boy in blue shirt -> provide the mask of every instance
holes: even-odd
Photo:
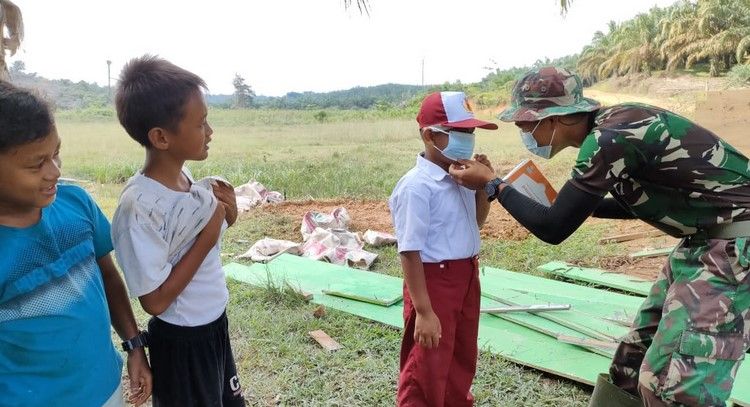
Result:
[[[476,128],[497,129],[497,125],[476,119],[463,92],[437,92],[429,95],[423,101],[417,119],[425,150],[416,157],[416,165],[399,180],[389,200],[404,277],[404,335],[401,348],[397,404],[401,407],[457,407],[474,405],[470,389],[476,369],[480,292],[477,255],[480,249],[479,229],[487,218],[489,203],[485,192],[475,192],[457,184],[448,174],[449,166],[458,160],[472,157],[492,169],[485,155],[473,155]]]
[[[56,184],[60,175],[60,142],[52,115],[47,105],[28,91],[0,82],[0,387],[0,403],[4,406],[122,406],[121,374],[122,360],[112,344],[110,326],[131,346],[127,359],[131,390],[130,402],[140,405],[151,395],[151,376],[143,347],[137,346],[139,333],[122,280],[109,254],[112,249],[109,223],[91,197],[78,186]]]

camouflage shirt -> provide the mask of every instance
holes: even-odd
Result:
[[[747,157],[711,132],[676,114],[653,106],[630,103],[601,109],[596,115],[594,127],[582,144],[570,182],[582,190],[603,196],[608,192],[637,217],[674,236],[685,236],[718,224],[750,219],[750,171]]]

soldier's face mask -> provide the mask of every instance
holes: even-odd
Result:
[[[455,161],[461,159],[465,159],[467,160],[472,158],[475,144],[475,134],[450,130],[450,131],[433,126],[428,128],[433,131],[449,135],[449,141],[447,146],[442,150],[432,144],[434,148],[441,152],[441,154],[450,160]]]
[[[549,145],[543,146],[539,146],[538,143],[532,134],[537,130],[541,122],[540,120],[534,128],[533,128],[531,132],[526,132],[521,129],[520,133],[522,141],[526,148],[532,153],[542,158],[547,159],[551,158],[552,148],[552,142],[554,138],[556,130],[556,127],[554,128],[551,140]]]

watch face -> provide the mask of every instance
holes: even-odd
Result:
[[[496,185],[494,182],[490,181],[489,183],[485,185],[484,190],[485,188],[485,192],[488,196],[492,196],[495,195],[496,191]]]

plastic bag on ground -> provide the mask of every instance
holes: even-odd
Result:
[[[295,255],[300,255],[302,252],[300,244],[291,241],[267,238],[265,238],[258,241],[245,253],[236,258],[248,258],[255,262],[266,262],[283,253],[287,253]]]
[[[274,191],[270,191],[260,183],[256,181],[249,181],[249,182],[235,188],[235,192],[238,210],[240,212],[246,212],[255,207],[266,204],[284,202],[284,197],[280,192]]]
[[[367,244],[376,247],[378,247],[395,244],[396,242],[396,237],[393,235],[388,233],[371,230],[368,229],[363,236],[363,241]]]

